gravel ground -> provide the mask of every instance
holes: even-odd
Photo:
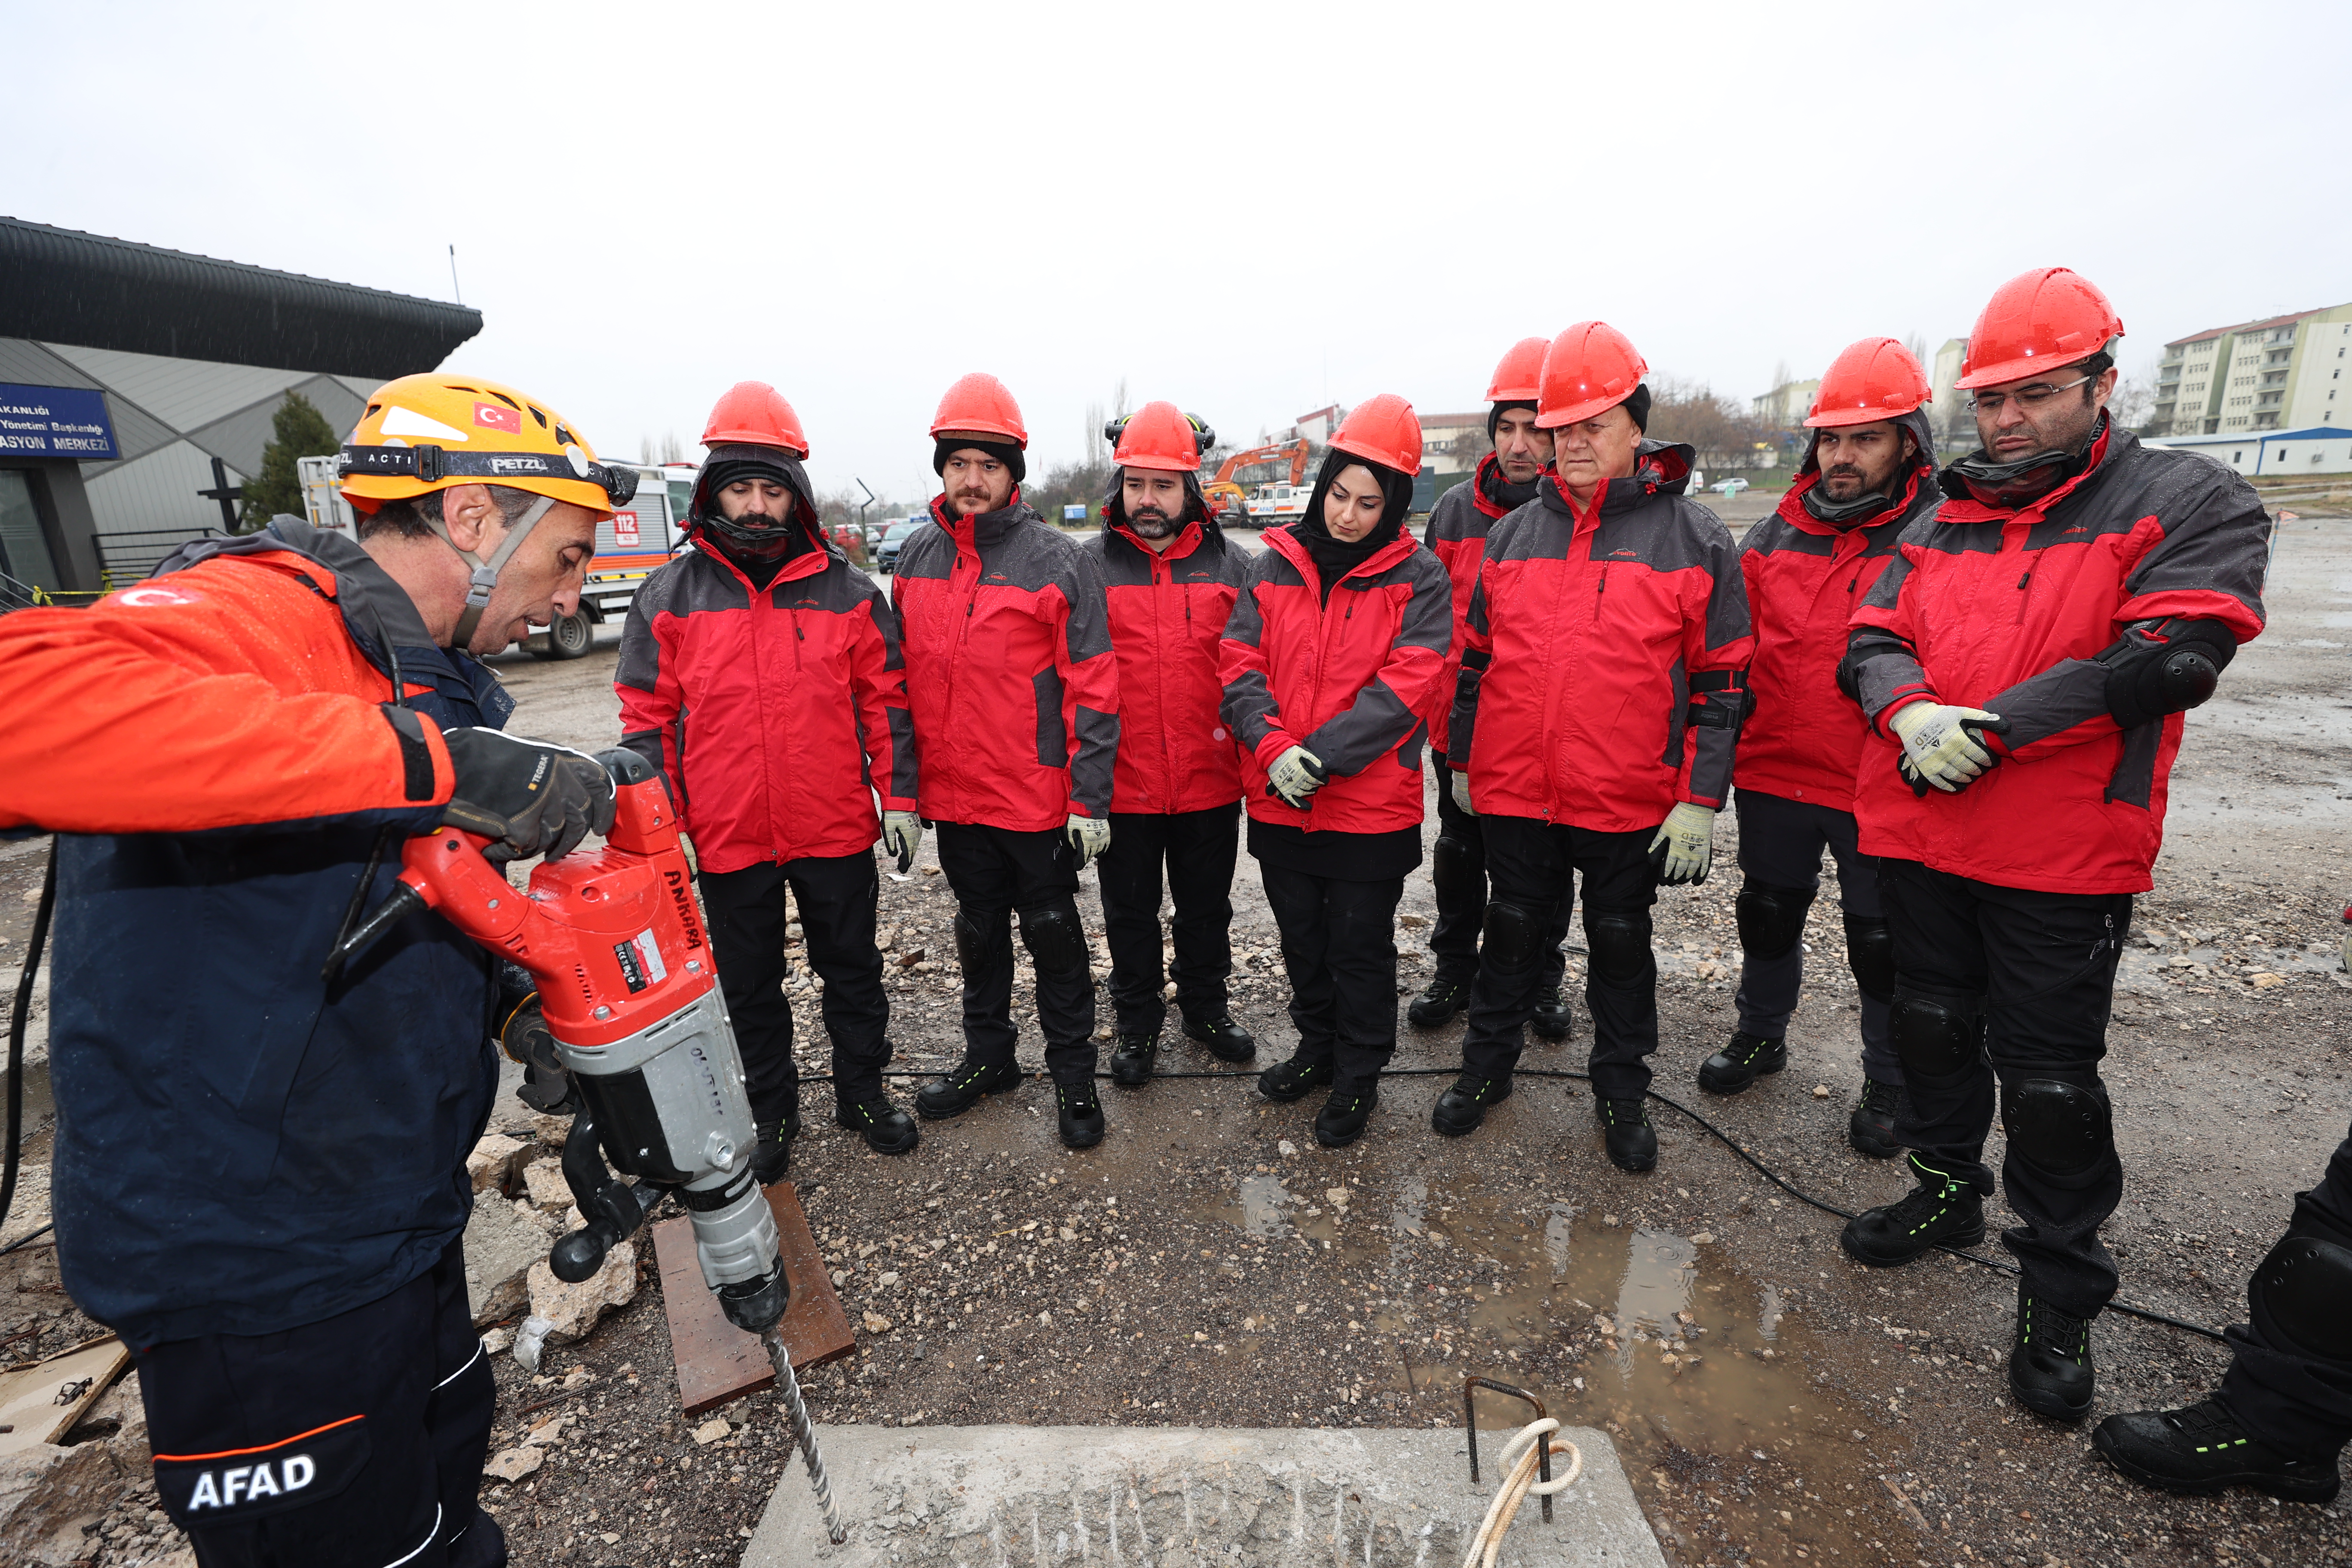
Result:
[[[1676,1111],[1660,1108],[1660,1168],[1637,1178],[1607,1164],[1580,1083],[1528,1077],[1477,1137],[1445,1142],[1425,1126],[1442,1077],[1393,1079],[1367,1139],[1336,1154],[1311,1142],[1313,1104],[1265,1106],[1244,1080],[1167,1079],[1135,1094],[1106,1089],[1111,1136],[1084,1154],[1062,1150],[1039,1082],[933,1125],[916,1155],[887,1161],[830,1126],[819,1085],[793,1172],[853,1322],[865,1322],[857,1355],[805,1379],[820,1423],[1414,1426],[1458,1421],[1465,1371],[1532,1386],[1570,1419],[1608,1427],[1672,1563],[2309,1564],[2352,1560],[2352,1509],[2286,1507],[2251,1494],[2176,1500],[2122,1483],[2091,1453],[2086,1434],[2012,1409],[2002,1381],[2014,1285],[1989,1269],[1948,1258],[1883,1274],[1844,1261],[1832,1217],[1803,1208]],[[2340,659],[2352,621],[2352,523],[2307,520],[2280,540],[2267,636],[2239,658],[2215,701],[2191,717],[2156,890],[2139,903],[2107,1063],[2129,1186],[2108,1229],[2129,1301],[2216,1328],[2242,1314],[2242,1283],[2352,1115],[2338,912],[2352,886],[2342,845],[2352,791]],[[803,1485],[767,1394],[695,1422],[679,1416],[656,1279],[647,1264],[639,1298],[531,1379],[501,1356],[499,1449],[541,1427],[542,1468],[485,1492],[523,1564],[731,1563],[773,1484]],[[1853,993],[1827,900],[1808,939],[1822,958],[1790,1036],[1790,1070],[1734,1101],[1700,1096],[1689,1075],[1732,1028],[1729,816],[1714,880],[1661,897],[1661,1091],[1710,1118],[1804,1192],[1849,1210],[1897,1196],[1902,1174],[1846,1150],[1843,1121],[1859,1084]],[[915,876],[883,886],[897,1041],[907,1089],[957,1052],[950,898],[927,848]],[[2179,1331],[2109,1315],[2095,1330],[2102,1414],[2198,1397],[2225,1364],[2220,1346]],[[612,742],[612,630],[578,663],[500,662],[522,705],[513,728],[591,746]],[[1236,887],[1237,1015],[1272,1061],[1292,1044],[1270,916],[1246,856]],[[38,1246],[0,1261],[0,1333],[17,1360],[88,1337]],[[21,952],[37,856],[0,860],[0,969]],[[92,1562],[146,1563],[172,1546],[129,1496],[113,1540],[94,1537]],[[1401,918],[1404,986],[1425,980],[1426,877],[1412,879]],[[1396,1066],[1447,1071],[1460,1025],[1405,1035]],[[1580,1068],[1585,1022],[1575,1040],[1529,1050],[1529,1070]],[[1162,1068],[1205,1072],[1222,1064],[1176,1043]]]

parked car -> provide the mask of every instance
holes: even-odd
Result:
[[[1713,491],[1728,499],[1750,487],[1745,478],[1732,477],[1720,481],[1710,487]]]
[[[908,518],[892,523],[884,530],[876,555],[879,568],[885,575],[893,573],[901,548],[908,538],[930,521],[928,517]]]

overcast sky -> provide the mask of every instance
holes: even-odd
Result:
[[[1963,336],[1993,286],[2030,266],[2070,265],[2105,289],[2126,324],[2126,371],[2151,365],[2164,340],[2239,320],[2352,300],[2352,131],[2344,83],[2352,8],[2344,5],[106,5],[10,8],[9,155],[0,165],[0,213],[353,283],[449,299],[452,243],[465,298],[487,321],[449,366],[526,387],[618,457],[674,430],[689,451],[716,395],[739,378],[772,381],[803,415],[821,489],[865,482],[898,500],[929,494],[928,424],[940,392],[968,369],[1001,375],[1026,412],[1033,468],[1079,456],[1088,404],[1168,397],[1244,438],[1325,404],[1394,390],[1428,413],[1474,408],[1504,348],[1595,315],[1627,331],[1654,370],[1752,396],[1782,363],[1806,377],[1857,336]]]

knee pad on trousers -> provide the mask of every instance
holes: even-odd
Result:
[[[1443,833],[1436,840],[1432,854],[1432,882],[1440,900],[1456,907],[1477,895],[1483,865],[1466,842]]]
[[[2109,1108],[2100,1095],[2082,1087],[2049,1079],[2030,1079],[2005,1087],[2001,1108],[2002,1124],[2012,1154],[2053,1176],[2071,1177],[2087,1173],[2103,1163],[2113,1150]]]
[[[1018,910],[1022,937],[1040,973],[1058,974],[1086,972],[1090,957],[1083,931],[1074,902]]]
[[[1499,968],[1517,970],[1533,962],[1540,950],[1544,926],[1535,912],[1523,906],[1501,900],[1491,900],[1487,905],[1483,929],[1483,951],[1491,956]]]
[[[1591,977],[1602,984],[1623,985],[1641,982],[1651,955],[1652,921],[1648,914],[1587,913],[1584,921]]]
[[[992,922],[982,923],[959,909],[953,923],[954,938],[960,966],[966,974],[979,974],[1003,956],[1003,930]]]
[[[2277,1243],[2256,1269],[2248,1289],[2251,1322],[2267,1343],[2338,1366],[2352,1366],[2352,1250],[2315,1237],[2290,1236]]]
[[[1898,984],[1893,989],[1890,1031],[1894,1048],[1906,1073],[1933,1079],[1948,1078],[1971,1067],[1981,1056],[1983,1029],[1982,996],[1948,993],[1927,993]]]
[[[1895,989],[1894,951],[1890,921],[1885,918],[1845,914],[1843,923],[1850,967],[1861,993],[1877,1002],[1890,1002]]]
[[[1795,948],[1801,939],[1806,917],[1816,893],[1810,889],[1777,888],[1748,881],[1744,883],[1735,900],[1735,917],[1739,941],[1745,955],[1762,960],[1780,959]]]

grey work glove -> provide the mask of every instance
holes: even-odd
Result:
[[[1069,842],[1078,856],[1078,869],[1082,870],[1110,847],[1112,837],[1111,827],[1108,820],[1072,814],[1066,818],[1066,832]]]
[[[443,731],[456,778],[453,797],[443,815],[444,825],[495,840],[488,858],[500,861],[541,855],[557,858],[572,851],[589,832],[608,833],[614,819],[616,792],[613,778],[596,760],[569,748],[516,738],[490,729],[476,727]]]
[[[1454,804],[1464,814],[1475,816],[1477,813],[1472,802],[1470,784],[1466,772],[1451,772],[1450,790]]]
[[[1713,822],[1717,814],[1715,809],[1688,803],[1675,804],[1648,847],[1652,857],[1661,857],[1658,879],[1664,885],[1698,884],[1705,881],[1711,865]]]
[[[1328,779],[1328,772],[1319,759],[1301,746],[1293,745],[1277,756],[1269,771],[1268,789],[1286,804],[1304,810],[1316,791]]]
[[[1919,700],[1901,709],[1886,723],[1903,745],[1905,755],[1897,765],[1916,789],[1923,784],[1946,793],[1956,793],[1993,766],[1996,759],[1981,743],[1978,731],[2005,727],[1999,715],[1973,708],[1948,705]]]
[[[881,842],[886,851],[898,857],[898,868],[901,874],[908,870],[920,845],[922,835],[922,823],[918,814],[905,811],[885,811],[882,815]]]

